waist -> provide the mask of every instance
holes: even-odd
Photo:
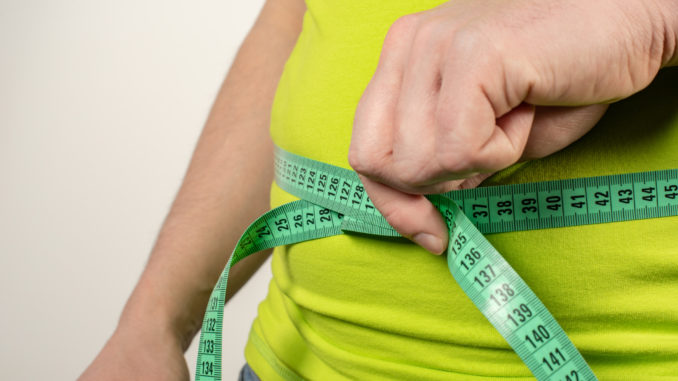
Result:
[[[400,364],[408,364],[434,379],[440,374],[475,374],[485,376],[529,376],[521,362],[450,277],[443,258],[430,255],[412,244],[379,240],[352,235],[343,235],[277,248],[274,256],[271,292],[261,308],[270,310],[269,314],[259,314],[258,323],[273,333],[284,319],[288,325],[284,335],[299,335],[309,350],[330,363],[345,365],[347,353],[365,361],[351,360],[357,380],[375,370],[373,363],[384,361],[393,372],[405,372]],[[669,218],[487,235],[489,239],[548,306],[599,376],[637,372],[651,375],[662,369],[672,369],[678,375],[678,308],[674,296],[678,289],[678,260],[673,254],[678,246],[678,218]],[[275,186],[271,196],[275,204],[290,201],[294,198]],[[654,360],[641,364],[636,359],[650,357]]]

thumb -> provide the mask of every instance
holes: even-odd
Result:
[[[441,254],[446,250],[448,239],[448,232],[447,227],[440,213],[424,195],[405,193],[360,175],[361,180],[370,199],[391,226],[402,235],[418,244],[434,254]]]

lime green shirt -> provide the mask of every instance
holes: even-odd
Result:
[[[263,380],[288,379],[295,375],[302,379],[327,380],[522,380],[533,379],[526,366],[459,288],[448,271],[444,257],[431,255],[413,244],[344,235],[277,248],[273,256],[273,276],[267,297],[260,305],[245,352],[248,363]],[[657,380],[678,379],[678,218],[659,219],[488,235],[488,239],[509,261],[551,311],[601,380]],[[271,134],[276,144],[294,153],[345,168],[356,106],[377,65],[383,40],[390,25],[400,16],[436,7],[443,1],[375,0],[348,1],[308,0],[303,30],[280,79],[272,111]],[[600,123],[590,133],[566,149],[547,158],[515,166],[493,176],[484,185],[515,183],[671,168],[678,168],[678,69],[666,69],[644,92],[612,106]],[[272,207],[296,199],[273,184]]]

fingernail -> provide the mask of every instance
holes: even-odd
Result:
[[[443,243],[442,239],[439,238],[431,234],[425,233],[419,233],[413,236],[413,241],[414,241],[421,246],[434,254],[439,255],[444,251]]]

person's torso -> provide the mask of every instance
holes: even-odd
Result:
[[[443,257],[430,255],[415,245],[351,235],[344,235],[277,248],[273,260],[273,277],[267,299],[261,304],[253,331],[283,365],[309,379],[409,380],[530,379],[530,372],[455,283]],[[601,379],[678,379],[678,218],[668,218],[487,235],[489,239],[543,301]],[[275,143],[289,152],[349,169],[347,157],[355,108],[377,65],[382,42],[390,25],[400,16],[436,7],[441,1],[351,1],[309,0],[302,32],[280,80],[272,112],[271,133]],[[588,134],[569,147],[549,157],[509,168],[488,179],[483,185],[517,183],[672,168],[678,168],[678,69],[668,69],[644,92],[611,106],[603,120]],[[247,357],[256,372],[272,375],[253,345],[248,345]],[[272,207],[296,199],[274,185],[272,189]]]

